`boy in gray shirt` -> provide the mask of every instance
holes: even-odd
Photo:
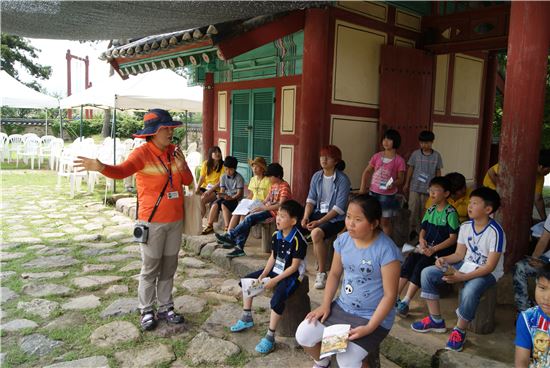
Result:
[[[244,178],[236,170],[238,163],[237,159],[232,156],[227,156],[224,161],[225,172],[220,179],[220,190],[217,195],[217,199],[212,203],[208,218],[208,225],[202,232],[203,235],[213,232],[213,223],[217,221],[220,210],[222,211],[226,230],[231,218],[231,214],[237,206],[239,201],[242,199],[244,191]]]
[[[411,212],[410,217],[410,231],[409,240],[414,240],[418,237],[419,225],[424,213],[424,207],[428,197],[428,190],[430,181],[436,176],[441,176],[441,169],[443,166],[441,155],[436,151],[431,148],[435,139],[434,133],[430,131],[421,131],[418,137],[420,148],[414,151],[411,155],[407,163],[408,167],[403,192],[408,194],[408,207]]]

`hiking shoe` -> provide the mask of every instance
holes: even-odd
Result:
[[[315,290],[316,289],[324,289],[326,284],[327,277],[327,273],[325,272],[321,272],[317,273],[314,285]]]
[[[409,304],[401,301],[398,301],[396,309],[399,316],[403,317],[404,318],[408,316],[409,310]]]
[[[157,319],[160,320],[164,320],[168,323],[175,324],[180,324],[184,322],[184,318],[183,316],[179,314],[174,312],[173,308],[172,308],[165,312],[158,312],[157,315]]]
[[[223,249],[232,249],[236,247],[236,245],[235,244],[223,243],[222,246]]]
[[[465,341],[465,336],[466,334],[462,332],[457,328],[455,327],[452,331],[447,342],[446,347],[447,350],[457,351],[458,352],[463,350],[463,346]]]
[[[217,238],[218,243],[223,244],[221,245],[228,244],[229,244],[233,246],[236,246],[236,244],[234,240],[232,239],[228,233],[221,234],[215,233],[215,237]]]
[[[415,322],[411,324],[411,329],[417,332],[423,333],[431,331],[439,333],[443,333],[447,331],[446,330],[445,321],[443,320],[440,322],[435,322],[429,315],[420,321]]]
[[[246,256],[246,254],[243,249],[239,248],[240,247],[235,247],[234,250],[226,255],[227,258],[234,258],[244,256]]]
[[[201,233],[201,235],[207,235],[213,232],[214,230],[212,225],[209,225],[203,229]]]
[[[144,331],[148,331],[152,330],[156,327],[157,323],[157,321],[155,320],[153,311],[148,311],[150,312],[146,312],[141,315],[140,325],[142,330]]]

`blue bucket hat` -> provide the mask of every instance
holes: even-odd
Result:
[[[177,127],[182,125],[182,122],[178,121],[174,121],[168,111],[161,109],[152,109],[147,112],[144,116],[144,129],[137,132],[132,137],[139,138],[144,138],[148,136],[152,136],[156,134],[161,127]]]

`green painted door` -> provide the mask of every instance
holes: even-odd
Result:
[[[274,89],[257,89],[253,90],[243,90],[233,91],[231,103],[232,107],[231,154],[236,157],[239,162],[238,170],[244,178],[247,183],[250,180],[252,173],[248,164],[248,160],[258,156],[264,157],[269,164],[272,160],[272,149],[274,118]]]

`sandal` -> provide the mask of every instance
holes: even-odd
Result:
[[[180,324],[184,322],[184,318],[183,316],[179,314],[174,312],[173,308],[172,308],[165,312],[158,312],[157,315],[157,319],[160,320],[164,320],[168,323],[175,324]]]
[[[153,311],[142,313],[140,322],[141,328],[144,331],[149,331],[155,328],[157,324],[157,321],[155,320]]]
[[[275,344],[266,338],[265,337],[260,340],[260,342],[255,346],[255,351],[262,354],[267,354],[274,350]]]
[[[253,327],[254,326],[254,322],[253,321],[249,322],[245,322],[239,319],[234,325],[230,327],[230,331],[233,332],[240,332]]]
[[[311,368],[329,368],[331,365],[330,359],[328,365],[324,366],[320,365],[321,364],[314,363],[313,367]]]
[[[212,233],[214,230],[212,225],[208,225],[207,227],[202,230],[201,235],[206,235]]]

